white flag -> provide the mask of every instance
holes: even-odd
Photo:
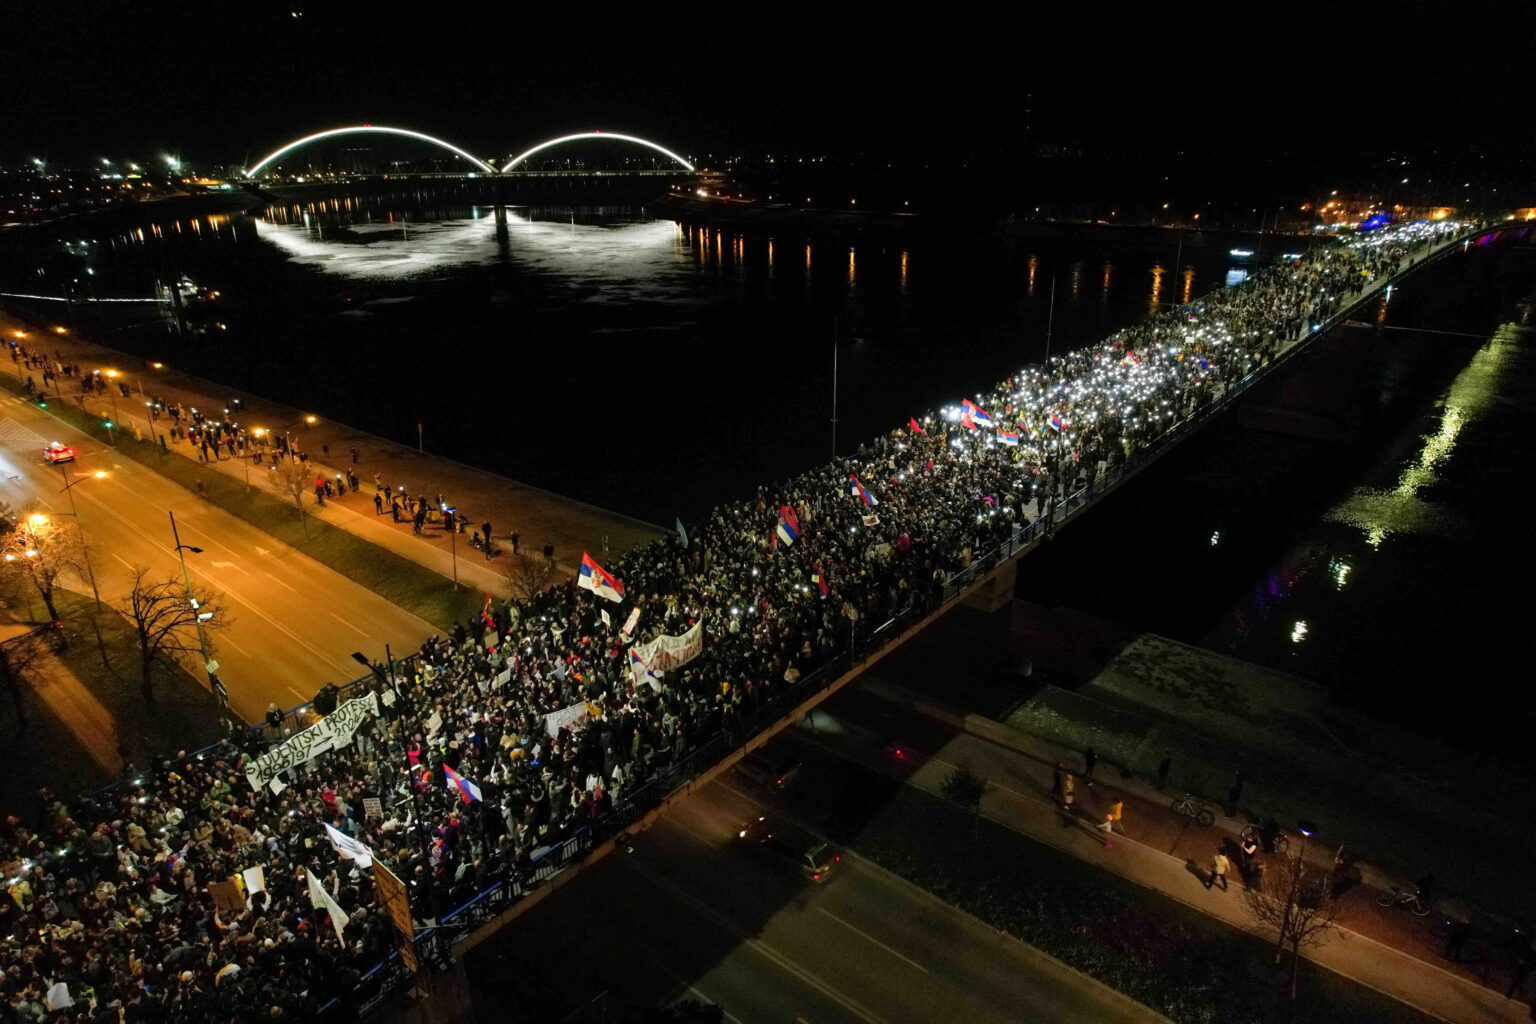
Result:
[[[312,872],[306,866],[307,885],[312,906],[318,909],[325,909],[331,918],[338,940],[344,942],[343,933],[350,919],[330,894],[326,892]]]
[[[371,868],[373,859],[372,851],[364,843],[349,836],[327,823],[325,827],[327,835],[339,855],[345,859],[352,859],[359,868],[366,869]]]
[[[259,865],[254,867],[242,870],[242,875],[248,896],[253,896],[258,893],[265,891],[264,876],[264,868]]]
[[[601,619],[605,627],[611,627],[611,618],[607,610],[601,610]]]

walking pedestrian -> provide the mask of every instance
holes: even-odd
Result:
[[[1052,794],[1058,803],[1062,802],[1062,795],[1064,791],[1064,786],[1063,781],[1065,777],[1065,773],[1061,762],[1057,762],[1053,770]]]
[[[1084,779],[1092,786],[1092,777],[1098,758],[1094,748],[1091,744],[1086,747],[1084,755],[1085,768],[1083,774]]]
[[[1472,930],[1470,922],[1459,920],[1449,922],[1446,944],[1444,952],[1445,958],[1453,962],[1459,962],[1467,940],[1470,936]]]
[[[1171,767],[1171,752],[1165,750],[1165,754],[1157,769],[1157,788],[1161,791],[1166,788],[1167,781]]]
[[[1113,845],[1110,837],[1113,831],[1113,827],[1114,817],[1113,812],[1106,812],[1104,820],[1094,827],[1105,833],[1103,840],[1103,845],[1110,848]]]
[[[543,554],[546,564],[550,568],[555,568],[555,564],[554,546],[552,542],[546,542],[543,548]]]
[[[1237,811],[1237,807],[1243,791],[1243,782],[1240,771],[1235,771],[1233,781],[1229,789],[1225,811],[1227,817],[1234,817]]]
[[[1221,887],[1224,892],[1228,890],[1227,876],[1230,866],[1229,860],[1223,851],[1218,847],[1212,859],[1210,867],[1210,875],[1204,885],[1209,891],[1219,879]]]
[[[491,522],[488,520],[482,523],[481,529],[482,535],[484,556],[485,560],[490,560],[492,548],[491,538],[492,540]]]
[[[383,507],[383,503],[382,494],[377,491],[374,497],[374,502],[376,509],[376,515],[382,515]]]
[[[1108,814],[1112,822],[1116,824],[1120,823],[1123,816],[1124,800],[1116,800],[1110,806]],[[1123,834],[1123,825],[1121,829]]]
[[[513,530],[510,536],[510,541],[514,555],[518,554],[519,548],[520,535],[518,531]]]

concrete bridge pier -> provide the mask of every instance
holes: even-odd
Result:
[[[509,249],[508,221],[506,207],[499,198],[494,208],[495,226],[495,231],[498,253],[504,260],[508,256]]]
[[[1011,559],[993,570],[981,583],[977,590],[967,597],[963,603],[967,607],[985,612],[993,612],[1007,605],[1013,600],[1017,576],[1018,559]]]

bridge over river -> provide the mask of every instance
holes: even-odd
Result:
[[[929,414],[759,500],[719,509],[708,523],[693,527],[687,550],[680,540],[659,542],[609,567],[628,593],[682,591],[670,615],[641,597],[645,618],[664,617],[635,638],[701,628],[703,652],[685,677],[674,667],[659,684],[642,659],[627,658],[638,695],[665,685],[669,695],[711,679],[756,682],[754,704],[623,794],[609,811],[555,843],[539,847],[526,866],[416,932],[415,950],[443,969],[741,759],[959,603],[996,608],[1011,598],[1018,562],[1046,538],[1216,419],[1255,384],[1392,284],[1455,249],[1493,240],[1498,230],[1465,224],[1421,223],[1387,228],[1323,249],[1084,349],[1024,370],[986,392]],[[577,590],[572,621],[592,629],[607,603]],[[377,999],[406,973],[393,960],[370,977],[371,998]],[[673,571],[687,568],[709,581],[700,590],[678,584]],[[618,713],[596,696],[572,715]],[[805,658],[779,656],[803,638]]]

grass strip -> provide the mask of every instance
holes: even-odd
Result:
[[[268,492],[264,486],[247,487],[244,482],[176,454],[162,451],[157,441],[136,439],[129,430],[115,429],[116,451],[195,493],[200,480],[207,500],[288,546],[303,553],[446,632],[479,610],[476,591],[454,588],[453,583],[431,569],[311,515],[301,524],[294,506]],[[82,409],[77,398],[60,399],[49,395],[46,411],[97,440],[108,440],[103,418]],[[6,390],[25,396],[23,387],[9,378],[0,378]]]
[[[1431,1019],[1405,1005],[1304,960],[1298,998],[1293,1009],[1287,998],[1289,961],[1274,965],[1274,946],[1186,906],[984,819],[974,839],[972,816],[954,805],[847,761],[815,759],[806,761],[800,781],[783,799],[791,812],[821,827],[830,838],[944,900],[1183,1024],[1274,1024],[1309,1021],[1337,1024],[1424,1024]],[[1217,893],[1212,898],[1238,899],[1237,894]]]

